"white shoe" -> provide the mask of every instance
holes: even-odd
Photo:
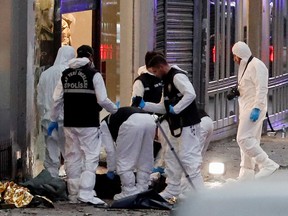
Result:
[[[230,178],[226,180],[226,183],[231,183],[242,182],[251,181],[255,179],[255,172],[254,170],[241,167],[240,169],[239,176],[235,179]]]
[[[134,186],[135,187],[122,187],[122,189],[121,193],[115,195],[113,199],[115,200],[119,200],[127,197],[132,196],[139,193],[138,189]]]
[[[78,199],[80,202],[93,204],[94,205],[107,205],[104,201],[96,197],[90,198],[91,199],[86,199],[78,197]]]
[[[77,195],[69,195],[68,197],[70,205],[71,204],[76,204],[80,203],[80,202],[77,197]]]
[[[159,194],[160,196],[166,200],[174,199],[176,196],[170,193],[165,190],[160,193]]]
[[[59,177],[62,178],[66,177],[66,173],[64,165],[62,165],[61,167],[60,165],[59,172]]]
[[[279,168],[279,164],[278,164],[275,162],[271,160],[269,165],[263,166],[260,170],[255,176],[255,179],[259,179],[267,177],[271,175]]]

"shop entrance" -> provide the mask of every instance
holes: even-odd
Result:
[[[76,51],[79,46],[84,44],[92,46],[95,52],[94,59],[95,68],[101,70],[103,78],[105,80],[109,98],[114,101],[119,100],[120,94],[120,76],[119,72],[120,62],[119,52],[120,48],[120,0],[84,0],[80,1],[76,0],[58,0],[58,7],[61,13],[61,16],[57,24],[58,28],[58,48],[62,45],[71,45]]]
[[[101,66],[100,61],[101,23],[101,0],[84,0],[80,1],[76,0],[57,0],[55,6],[55,40],[57,48],[63,45],[68,45],[72,46],[76,51],[79,46],[84,44],[92,46],[95,52],[94,56],[94,60],[95,68],[100,69]],[[60,14],[57,20],[57,15],[60,11]]]

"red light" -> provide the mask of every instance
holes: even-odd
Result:
[[[274,47],[273,46],[269,46],[269,58],[270,62],[273,62],[274,60]]]
[[[100,48],[100,52],[101,60],[112,60],[113,58],[113,45],[111,44],[101,44]]]
[[[212,55],[213,63],[217,62],[216,61],[216,47],[214,46],[212,50]]]

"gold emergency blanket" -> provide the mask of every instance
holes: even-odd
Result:
[[[0,182],[0,202],[4,202],[3,201],[7,204],[13,204],[18,208],[20,208],[26,206],[32,201],[33,197],[33,195],[31,195],[28,189],[20,186],[16,184],[13,182],[6,182],[4,183]]]

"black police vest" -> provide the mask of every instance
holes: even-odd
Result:
[[[180,73],[186,75],[186,74],[174,68],[171,68],[171,69],[168,73],[164,78],[163,80],[164,84],[164,101],[166,110],[168,114],[167,118],[170,128],[171,132],[180,128],[182,129],[184,127],[191,126],[197,124],[201,122],[195,100],[190,102],[192,103],[191,104],[178,114],[170,114],[169,111],[169,105],[175,106],[182,98],[183,96],[176,87],[173,82],[173,79],[175,75]]]
[[[94,70],[88,65],[87,65],[80,68],[74,69],[69,68],[64,71],[61,78],[64,94],[64,127],[99,127],[99,113],[102,109],[97,102],[97,100],[93,83],[93,77],[98,71]]]
[[[145,102],[159,103],[161,101],[163,85],[161,79],[160,79],[153,75],[147,73],[143,73],[134,80],[140,80],[142,83],[144,87],[144,93],[143,98]]]
[[[132,115],[136,113],[142,113],[146,114],[148,112],[143,111],[143,110],[136,107],[122,107],[118,109],[118,110],[115,114],[111,114],[105,117],[102,121],[106,121],[108,127],[111,135],[114,141],[116,142],[118,135],[120,126]],[[142,122],[138,123],[141,124],[141,123]]]

